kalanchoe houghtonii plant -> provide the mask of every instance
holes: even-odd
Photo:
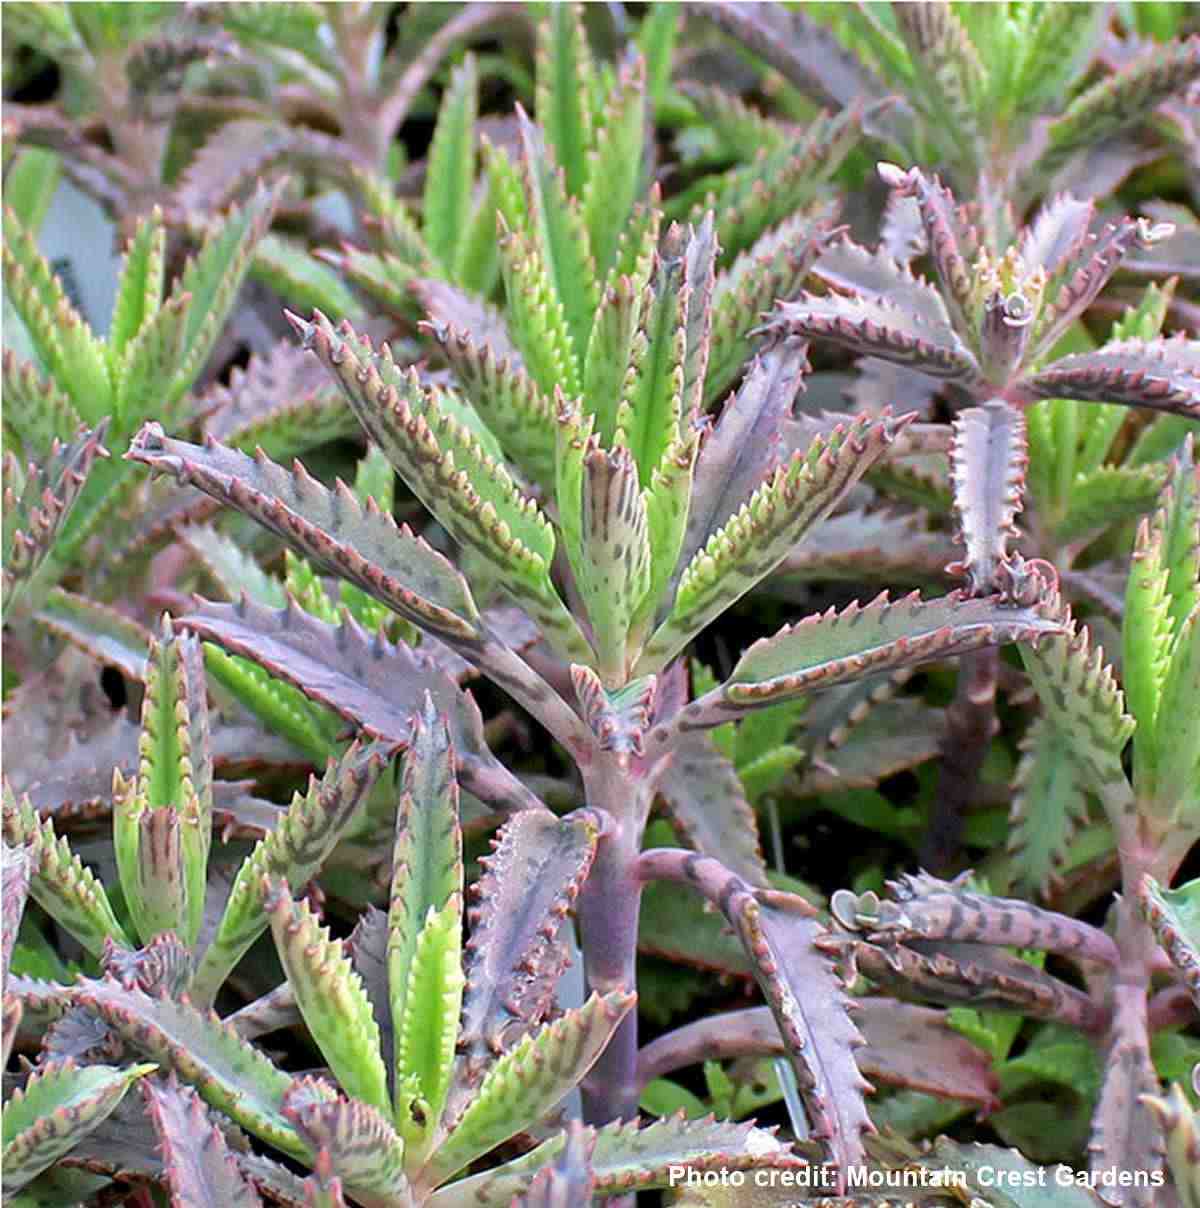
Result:
[[[61,282],[39,250],[28,221],[9,208],[4,221],[3,265],[5,294],[20,321],[7,331],[3,365],[5,445],[28,460],[51,458],[53,442],[74,442],[82,429],[105,427],[104,441],[112,450],[123,451],[132,433],[152,415],[172,429],[184,427],[192,413],[189,391],[202,372],[233,305],[255,247],[265,233],[278,199],[278,193],[262,190],[248,203],[212,224],[201,246],[173,282],[166,282],[166,229],[158,212],[139,224],[124,258],[107,339],[101,341],[74,307]],[[120,557],[123,534],[105,528],[123,519],[138,495],[140,479],[119,456],[97,461],[89,454],[90,473],[80,487],[78,505],[55,521],[55,538],[43,554],[39,574],[40,593],[28,597],[24,605],[33,609],[48,590],[69,578],[85,578],[95,594],[113,593],[114,582],[102,582],[107,560]],[[108,544],[96,550],[99,533]]]
[[[1048,397],[1119,403],[1200,419],[1197,342],[1183,338],[1121,341],[1096,350],[1049,360],[1057,343],[1091,305],[1130,249],[1149,246],[1172,233],[1169,225],[1124,217],[1093,231],[1094,204],[1064,196],[1053,200],[1008,248],[994,247],[936,177],[882,163],[878,171],[893,190],[916,201],[935,278],[933,284],[911,273],[882,248],[873,253],[845,239],[824,254],[817,271],[830,290],[824,295],[809,294],[780,306],[774,322],[785,329],[915,369],[941,382],[958,402],[979,404],[996,398],[1015,409]]]
[[[156,1068],[151,1062],[119,1067],[105,1064],[79,1065],[68,1056],[43,1061],[36,1069],[21,1076],[20,1084],[4,1104],[2,1147],[6,1198],[15,1194],[52,1166],[105,1121],[116,1108],[134,1082]],[[6,842],[0,844],[0,870],[3,876],[3,941],[0,953],[0,988],[3,994],[3,1063],[6,1068],[23,1014],[21,998],[9,989],[9,968],[37,857],[26,845],[11,846]]]
[[[824,340],[919,374],[964,406],[954,420],[949,484],[966,555],[953,569],[966,577],[969,592],[994,591],[1015,564],[1008,555],[1022,506],[1028,453],[1027,424],[1034,426],[1035,481],[1076,485],[1075,472],[1090,466],[1101,498],[1129,485],[1136,499],[1150,473],[1128,470],[1112,473],[1101,467],[1115,433],[1111,406],[1078,454],[1079,422],[1072,400],[1143,407],[1188,419],[1200,418],[1200,343],[1183,337],[1117,340],[1095,350],[1052,359],[1054,348],[1084,314],[1131,247],[1151,244],[1170,229],[1127,217],[1093,232],[1094,205],[1064,196],[1052,201],[1005,251],[992,246],[937,178],[882,163],[880,173],[897,194],[914,200],[920,213],[924,242],[936,276],[931,284],[881,248],[872,253],[846,238],[826,251],[814,271],[829,290],[780,304],[774,322],[786,331]],[[967,662],[948,721],[943,819],[934,829],[924,858],[938,865],[952,861],[960,815],[973,790],[994,727],[995,657],[986,653]],[[1033,527],[1052,548],[1026,550],[1025,557],[1055,555],[1069,516],[1034,515]],[[1066,501],[1061,490],[1041,490],[1037,502],[1062,511],[1083,500]]]
[[[905,162],[940,163],[961,194],[981,203],[993,219],[1009,196],[1025,204],[1054,187],[1093,187],[1097,172],[1107,192],[1135,167],[1147,151],[1143,142],[1124,144],[1127,135],[1153,123],[1163,102],[1182,101],[1200,77],[1200,39],[1166,35],[1152,44],[1133,38],[1119,39],[1108,30],[1110,14],[1101,4],[984,5],[926,0],[869,6],[831,5],[818,12],[766,3],[707,3],[694,8],[775,69],[808,99],[825,106],[871,105],[870,134]],[[1116,64],[1112,73],[1096,80],[1093,70],[1100,58]]]
[[[1170,1163],[1182,1203],[1191,1203],[1190,1115],[1180,1115],[1178,1095],[1163,1101],[1150,1052],[1151,1035],[1189,1019],[1197,982],[1193,883],[1165,891],[1200,834],[1200,732],[1195,706],[1200,690],[1200,476],[1189,439],[1153,517],[1141,523],[1127,587],[1123,637],[1123,691],[1086,629],[1071,621],[1065,633],[1020,650],[1043,707],[1031,758],[1041,761],[1042,792],[1030,806],[1060,814],[1078,813],[1085,792],[1098,796],[1116,838],[1123,891],[1106,930],[1017,901],[999,899],[923,875],[894,884],[892,901],[841,891],[833,896],[833,915],[849,930],[867,934],[850,948],[859,970],[872,980],[939,1001],[1004,1004],[1023,1013],[1067,1023],[1088,1035],[1104,1055],[1104,1073],[1088,1143],[1090,1168],[1113,1203],[1148,1207],[1166,1202],[1158,1185],[1120,1187],[1114,1172],[1136,1169],[1160,1176]],[[1086,992],[997,950],[1010,945],[1057,954],[1078,962],[1088,978]],[[1134,772],[1130,781],[1121,759],[1132,737]],[[1172,975],[1168,985],[1155,985],[1159,973]]]
[[[285,810],[243,863],[220,910],[208,897],[227,892],[211,879],[210,859],[215,790],[204,664],[199,645],[191,636],[174,634],[168,620],[158,639],[150,637],[136,771],[128,778],[114,768],[112,798],[114,853],[126,921],[120,921],[101,882],[75,854],[50,817],[40,817],[28,796],[19,797],[5,784],[3,822],[6,841],[30,852],[30,892],[37,903],[93,957],[113,968],[146,945],[166,935],[177,958],[162,988],[206,1004],[267,925],[260,896],[263,875],[286,876],[301,885],[313,877],[359,810],[385,765],[385,746],[352,747]],[[215,912],[205,921],[206,902]]]
[[[596,854],[577,901],[590,990],[609,995],[634,987],[639,897],[644,882],[661,878],[692,886],[715,902],[736,929],[784,1034],[817,1137],[841,1169],[862,1159],[867,1117],[853,1051],[860,1042],[829,960],[816,945],[823,926],[803,899],[769,890],[752,814],[742,801],[709,803],[682,772],[666,797],[693,850],[639,850],[653,796],[691,759],[716,757],[702,731],[757,708],[864,675],[1060,629],[1057,596],[1036,570],[1014,568],[1005,593],[887,601],[808,618],[749,648],[726,681],[690,704],[678,656],[706,625],[763,579],[899,437],[908,421],[863,417],[809,443],[790,416],[804,351],[789,342],[754,367],[704,443],[697,423],[711,343],[715,241],[709,220],[697,229],[672,229],[659,250],[649,243],[595,314],[539,302],[536,244],[514,230],[502,252],[525,365],[486,352],[482,402],[404,371],[346,324],[338,331],[320,315],[295,327],[336,378],[372,439],[476,566],[538,625],[544,643],[524,658],[477,607],[469,580],[427,544],[339,484],[331,491],[306,475],[210,442],[202,447],[171,439],[154,424],[143,430],[129,455],[252,515],[323,568],[349,579],[494,680],[559,740],[581,771],[587,803],[601,820]],[[381,686],[406,655],[347,621],[337,631],[291,606],[276,611],[246,603],[201,606],[183,621],[195,633],[253,659],[380,737],[409,738]],[[582,1089],[587,1120],[598,1125],[633,1115],[638,1098],[636,1023],[631,1013],[621,1022]],[[506,203],[553,237],[570,218],[534,126],[526,125],[526,179],[512,175]],[[458,748],[465,768],[482,758],[478,737]],[[524,484],[522,470],[541,487],[538,497]]]

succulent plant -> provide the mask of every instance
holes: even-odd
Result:
[[[587,1205],[648,1190],[707,1207],[896,1185],[928,1208],[977,1197],[1054,1208],[1197,1208],[1197,756],[1197,432],[1195,22],[1184,5],[665,6],[107,5],[6,6],[4,554],[4,1154],[13,1204]],[[93,195],[129,242],[107,333],[53,252],[60,177]]]

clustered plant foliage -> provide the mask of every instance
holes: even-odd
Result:
[[[928,1206],[979,1201],[1011,1208],[1200,1208],[1200,112],[1198,11],[1178,3],[318,4],[5,4],[4,388],[3,1197],[14,1205],[562,1206],[656,1190],[707,1205],[854,1201],[863,1180]],[[66,181],[105,211],[124,247],[110,313],[89,313],[39,245],[51,200]]]

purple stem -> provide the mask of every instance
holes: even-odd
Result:
[[[1196,1021],[1200,1014],[1200,1009],[1187,988],[1182,985],[1174,985],[1161,990],[1151,998],[1148,1007],[1149,1028],[1152,1033],[1166,1029],[1186,1026]]]
[[[946,709],[946,730],[942,744],[943,760],[929,824],[921,846],[921,865],[938,873],[953,871],[959,859],[966,810],[977,794],[980,774],[991,739],[999,729],[995,711],[995,701],[999,652],[992,647],[962,656],[955,699]]]
[[[675,1070],[706,1060],[719,1060],[748,1056],[786,1056],[787,1051],[770,1007],[763,1006],[725,1013],[699,1020],[663,1035],[643,1048],[638,1057],[638,1078],[642,1086]]]
[[[612,825],[600,836],[595,860],[578,899],[578,920],[588,991],[599,993],[635,989],[638,928],[642,883],[638,876],[639,851],[652,793],[644,776],[626,757],[595,749],[589,762],[581,763],[587,803],[606,814]],[[584,1122],[599,1126],[615,1120],[632,1120],[637,1116],[640,1091],[637,1069],[638,1041],[636,1012],[628,1013],[581,1085]]]

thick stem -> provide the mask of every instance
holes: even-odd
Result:
[[[923,866],[937,873],[953,871],[959,855],[966,811],[976,795],[980,774],[990,741],[999,728],[994,708],[999,655],[994,646],[962,656],[956,698],[946,710],[946,730],[942,745],[943,762],[929,826],[923,841],[920,855]]]
[[[649,786],[627,759],[610,752],[597,751],[591,764],[582,768],[587,802],[607,815],[613,825],[600,839],[595,860],[578,900],[578,917],[588,991],[601,993],[635,989],[638,924],[642,885],[636,871],[650,798]],[[627,1015],[581,1086],[585,1122],[599,1126],[614,1120],[632,1120],[637,1114],[640,1089],[637,1066],[638,1040],[636,1011]]]

